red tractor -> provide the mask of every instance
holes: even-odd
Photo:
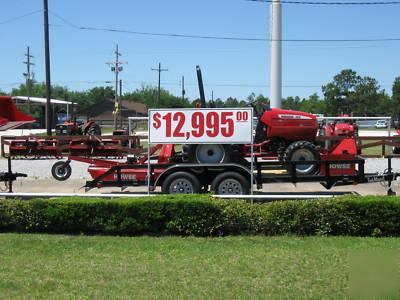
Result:
[[[333,122],[325,124],[325,121],[322,122],[322,126],[320,127],[319,136],[327,136],[329,137],[334,136],[338,136],[352,138],[358,138],[358,127],[354,119],[350,119],[348,115],[345,114],[339,117],[345,118],[340,120],[334,120]],[[326,141],[324,147],[331,147],[339,142],[337,141]],[[357,140],[356,141],[357,146],[361,145],[361,141]],[[361,153],[359,149],[358,154]]]
[[[320,160],[320,155],[315,140],[318,131],[317,118],[312,114],[296,111],[277,109],[265,109],[259,117],[255,133],[254,155],[265,158],[278,159],[285,161],[316,161]],[[199,145],[183,145],[183,162],[210,163],[226,163],[230,162],[247,164],[245,157],[250,156],[250,149],[251,145],[230,145],[208,144],[203,144]],[[303,174],[314,174],[319,167],[315,164],[308,165],[297,165],[297,172]]]
[[[56,135],[90,135],[101,136],[101,129],[99,125],[92,120],[88,120],[88,122],[87,123],[72,122],[68,120],[64,122],[64,123],[56,125]]]
[[[315,140],[318,130],[317,117],[311,114],[297,111],[278,109],[271,109],[265,108],[261,114],[257,113],[255,105],[251,104],[258,117],[254,139],[255,155],[259,157],[277,158],[283,161],[320,161],[320,154],[316,146]],[[248,161],[244,158],[250,156],[251,145],[233,145],[211,144],[203,144],[199,145],[183,145],[182,158],[183,162],[206,163],[225,163],[232,162],[247,165]],[[310,164],[308,165],[297,165],[296,169],[299,174],[315,174],[319,169],[317,164]],[[201,107],[206,107],[201,71],[197,65],[197,74],[199,85]]]
[[[323,136],[339,136],[350,137],[350,138],[358,136],[358,128],[357,126],[354,122],[354,120],[348,119],[349,117],[347,114],[340,116],[346,119],[340,120],[335,120],[334,122],[327,124],[327,125],[323,123],[323,124],[320,131],[320,135]]]

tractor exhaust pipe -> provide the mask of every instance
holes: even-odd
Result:
[[[200,100],[201,106],[202,108],[206,108],[206,104],[205,100],[204,89],[202,77],[201,70],[199,66],[197,64],[196,69],[198,81],[199,90],[200,96]]]

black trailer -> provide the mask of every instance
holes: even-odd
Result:
[[[359,156],[355,159],[350,160],[298,161],[287,162],[275,161],[253,161],[254,172],[252,177],[251,163],[245,164],[228,163],[208,164],[178,163],[172,164],[150,164],[150,180],[127,180],[121,175],[123,170],[147,169],[148,165],[126,164],[113,166],[105,173],[90,181],[87,181],[85,186],[87,190],[97,187],[123,187],[144,185],[148,184],[150,190],[154,191],[160,185],[163,193],[194,193],[212,191],[217,194],[238,195],[253,193],[251,179],[258,189],[262,189],[262,184],[284,182],[296,184],[302,182],[318,182],[327,189],[337,186],[352,185],[364,183],[386,181],[388,185],[387,195],[396,195],[391,187],[393,182],[400,175],[392,171],[390,158],[387,159],[388,167],[383,173],[365,173],[365,159]],[[314,164],[324,167],[325,174],[303,175],[297,174],[295,166],[304,164]],[[356,164],[356,174],[347,175],[343,174],[335,175],[331,167],[340,164]],[[115,174],[115,180],[106,180],[111,174]],[[155,170],[163,168],[162,173],[157,176]],[[283,170],[284,173],[269,172],[273,170]]]

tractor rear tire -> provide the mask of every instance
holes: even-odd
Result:
[[[162,185],[162,193],[167,194],[195,194],[200,193],[201,188],[201,184],[198,178],[194,175],[188,172],[182,172],[171,173],[165,180]]]
[[[69,162],[59,161],[60,162],[56,162],[52,167],[51,171],[52,175],[56,180],[60,181],[64,181],[68,179],[71,176],[72,170],[70,165]]]
[[[306,141],[296,141],[289,145],[286,149],[283,155],[283,161],[287,162],[296,161],[320,161],[320,155],[314,144],[310,142]],[[302,165],[298,164],[295,168],[296,173],[300,175],[312,175],[318,173],[319,169],[319,165],[317,164]]]
[[[182,150],[182,158],[183,162],[194,163],[226,163],[233,162],[234,158],[233,157],[233,151],[231,145],[212,144],[200,144],[196,145],[194,144],[192,145],[183,145]]]

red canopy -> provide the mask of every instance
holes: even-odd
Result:
[[[0,130],[6,130],[16,128],[24,124],[31,123],[35,121],[35,119],[25,114],[18,109],[12,100],[12,98],[8,96],[0,96]]]

